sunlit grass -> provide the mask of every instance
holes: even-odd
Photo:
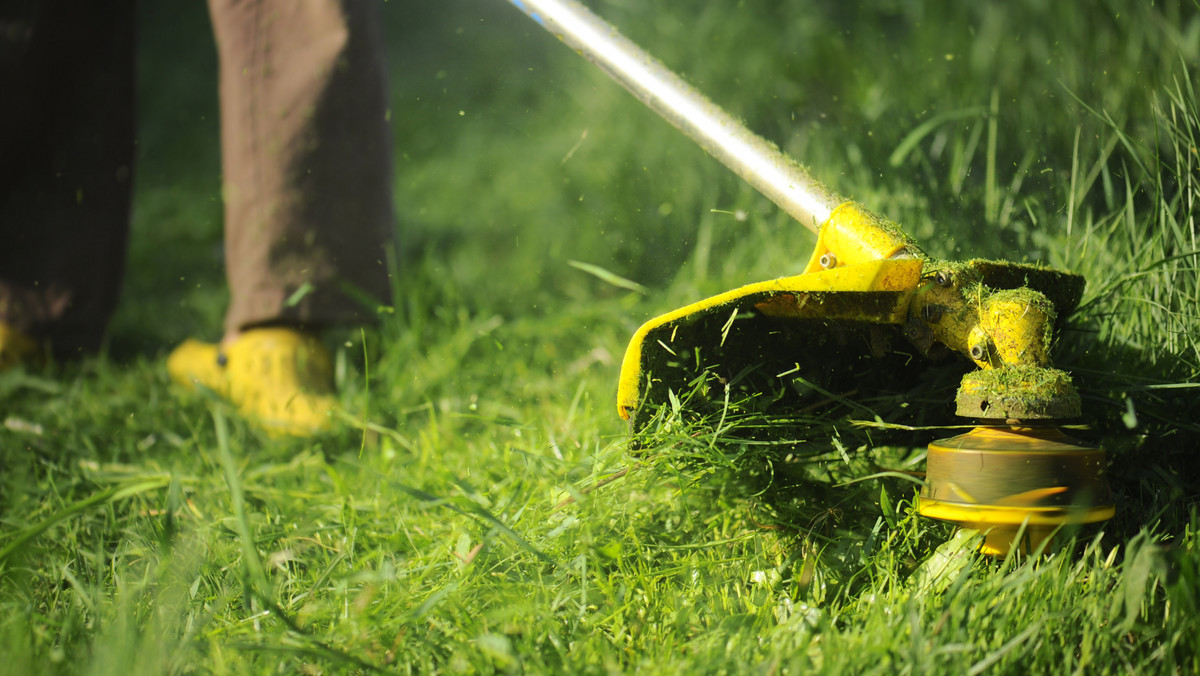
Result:
[[[1200,670],[1197,375],[1200,295],[1197,248],[1200,20],[1193,4],[888,2],[867,12],[832,3],[591,2],[591,6],[839,190],[900,222],[935,257],[1037,260],[1086,275],[1089,291],[1061,337],[1056,357],[1081,386],[1089,428],[1078,432],[1109,447],[1119,516],[1107,524],[1061,535],[1045,556],[987,560],[973,553],[977,540],[916,515],[913,502],[924,442],[945,432],[886,429],[922,410],[939,419],[936,373],[905,398],[858,397],[780,419],[733,406],[662,411],[636,455],[615,409],[616,374],[626,341],[643,319],[741,284],[800,271],[813,238],[508,4],[460,1],[424,8],[388,2],[401,251],[395,301],[376,329],[331,331],[344,412],[334,433],[309,441],[271,439],[236,419],[230,407],[170,388],[159,359],[174,339],[220,332],[219,219],[211,91],[180,87],[181,75],[212,65],[201,14],[166,17],[144,7],[143,152],[129,283],[108,356],[0,375],[0,642],[13,673],[495,673],[992,673],[1191,673]]]

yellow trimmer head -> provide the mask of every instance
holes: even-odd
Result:
[[[912,368],[914,352],[930,361],[956,351],[978,368],[963,376],[956,398],[957,414],[980,425],[966,433],[929,444],[927,474],[919,505],[921,514],[987,532],[983,552],[1004,555],[1018,539],[1033,549],[1060,525],[1089,523],[1110,518],[1115,510],[1104,477],[1105,453],[1066,436],[1055,425],[1080,416],[1080,400],[1068,374],[1051,367],[1049,355],[1056,317],[1077,305],[1084,285],[1079,275],[1033,266],[993,261],[952,263],[929,260],[913,244],[853,203],[844,203],[823,226],[813,265],[803,274],[748,285],[687,306],[648,321],[635,334],[626,351],[618,387],[618,411],[638,434],[658,411],[685,390],[708,389],[710,395],[690,398],[691,407],[728,405],[728,397],[718,384],[732,385],[734,398],[803,407],[805,393],[848,390],[874,372]],[[847,239],[873,244],[849,249],[830,242]]]
[[[984,550],[995,555],[1008,551],[1021,532],[1033,546],[1059,525],[1099,521],[1113,516],[1113,505],[1104,477],[1105,453],[1064,436],[1055,426],[1080,414],[1080,400],[1067,374],[1052,367],[1049,355],[1056,320],[1078,304],[1085,280],[1071,273],[1000,261],[943,262],[929,259],[897,226],[828,190],[772,144],[760,138],[575,0],[510,0],[535,21],[602,68],[637,97],[817,235],[817,244],[801,274],[753,284],[677,309],[647,322],[634,334],[624,357],[618,388],[617,412],[639,433],[658,409],[687,389],[704,391],[708,378],[715,378],[731,396],[775,403],[797,402],[835,382],[852,382],[864,374],[900,372],[901,352],[932,358],[941,353],[957,353],[978,368],[963,377],[956,399],[958,415],[979,422],[972,432],[932,443],[919,510],[926,515],[990,532]]]

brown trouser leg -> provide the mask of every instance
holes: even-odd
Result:
[[[0,321],[52,343],[61,356],[98,348],[117,300],[127,241],[132,170],[134,85],[134,0],[42,0],[0,3]]]
[[[389,296],[385,250],[390,246],[393,224],[391,197],[391,146],[387,115],[385,68],[377,8],[371,0],[209,0],[219,56],[226,235],[226,260],[232,298],[226,321],[227,333],[257,325],[285,323],[311,325],[371,321],[375,312],[346,293],[347,286],[385,303]]]

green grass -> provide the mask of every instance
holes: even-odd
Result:
[[[176,14],[144,2],[140,163],[129,277],[108,353],[82,362],[0,374],[0,651],[11,673],[808,673],[1194,673],[1200,669],[1200,459],[1198,259],[1200,13],[1193,2],[885,2],[861,12],[836,3],[593,1],[593,7],[839,191],[898,221],[935,257],[1041,261],[1086,275],[1089,289],[1060,338],[1056,362],[1072,372],[1084,398],[1089,439],[1106,444],[1119,515],[1108,523],[1061,536],[1047,556],[990,561],[971,553],[975,541],[914,513],[915,483],[892,470],[919,470],[930,432],[897,436],[852,420],[901,420],[913,409],[944,410],[949,392],[923,381],[910,399],[838,402],[785,430],[789,444],[753,444],[752,418],[665,420],[647,453],[632,457],[613,401],[619,358],[636,325],[651,316],[744,283],[797,272],[807,260],[813,237],[504,2],[387,3],[402,251],[395,304],[376,329],[332,332],[346,417],[335,433],[307,442],[266,438],[221,405],[170,388],[161,358],[183,336],[217,337],[223,304],[212,41],[200,6]]]

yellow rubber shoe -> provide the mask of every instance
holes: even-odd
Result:
[[[189,389],[203,386],[234,404],[242,415],[268,432],[306,437],[330,428],[332,411],[335,407],[331,357],[323,345],[313,336],[287,328],[260,328],[246,331],[225,346],[188,339],[174,350],[167,359],[167,368],[172,380]]]
[[[0,321],[0,370],[8,369],[37,356],[38,350],[38,345],[36,341],[26,334]]]

